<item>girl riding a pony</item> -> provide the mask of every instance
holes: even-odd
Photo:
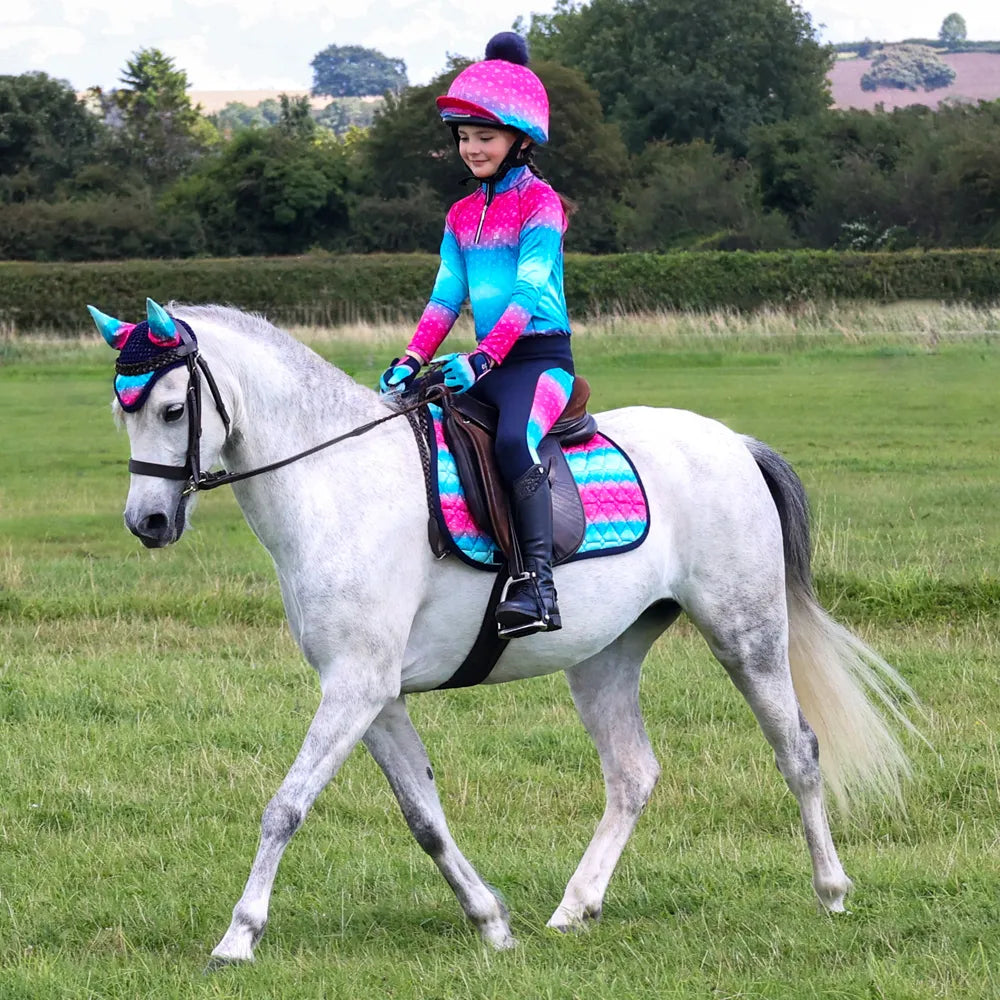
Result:
[[[525,40],[511,31],[494,36],[486,47],[486,59],[464,69],[436,102],[443,122],[452,129],[459,155],[479,185],[476,191],[454,204],[447,215],[438,272],[431,296],[403,357],[394,360],[379,379],[382,393],[405,391],[449,333],[466,299],[472,303],[477,349],[440,358],[445,385],[494,406],[499,411],[495,448],[498,468],[510,492],[513,524],[525,572],[512,579],[496,612],[501,636],[517,637],[562,627],[552,573],[552,513],[549,481],[536,449],[566,407],[573,385],[574,368],[563,282],[563,237],[567,227],[566,203],[533,167],[533,148],[548,141],[549,104],[544,85],[529,68]]]

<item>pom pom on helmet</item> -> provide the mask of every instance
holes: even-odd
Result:
[[[529,53],[526,41],[523,37],[512,31],[504,31],[493,36],[486,45],[485,54],[485,60],[502,60],[519,65],[527,66],[529,62]]]

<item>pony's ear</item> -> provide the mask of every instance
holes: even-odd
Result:
[[[130,333],[134,330],[136,324],[129,324],[105,314],[92,305],[88,305],[87,307],[99,331],[110,346],[116,350],[121,350]]]
[[[176,324],[173,319],[160,305],[150,298],[147,298],[148,335],[151,342],[158,347],[165,347],[176,346],[179,342],[179,335]]]

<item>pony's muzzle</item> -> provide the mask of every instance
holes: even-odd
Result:
[[[172,524],[166,513],[158,512],[147,515],[136,522],[126,516],[126,526],[142,543],[146,548],[157,548],[167,546],[176,539]]]

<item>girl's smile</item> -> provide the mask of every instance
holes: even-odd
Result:
[[[495,174],[515,140],[515,135],[508,130],[483,126],[459,126],[458,131],[460,156],[477,179],[486,180]]]

